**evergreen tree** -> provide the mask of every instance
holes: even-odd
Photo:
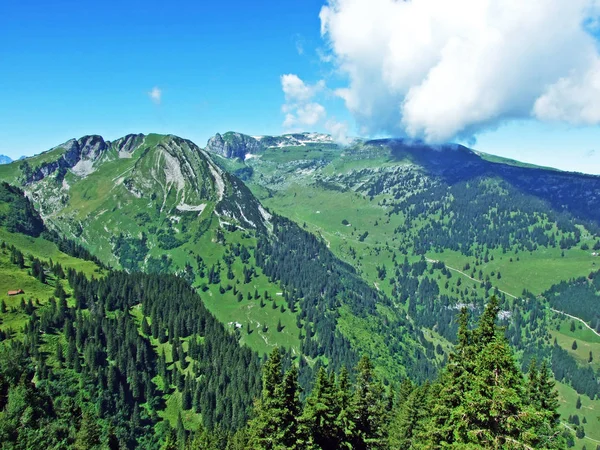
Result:
[[[396,409],[394,417],[390,425],[389,447],[401,449],[408,448],[413,448],[419,441],[428,437],[423,435],[426,432],[424,428],[429,409],[428,400],[428,396],[430,388],[429,384],[425,384],[424,386],[413,389],[404,400],[400,406]]]
[[[300,388],[298,382],[298,371],[297,366],[293,365],[286,374],[281,387],[282,407],[282,423],[281,436],[278,440],[285,449],[294,449],[299,448],[300,440],[298,420],[302,410],[302,406],[300,400]]]
[[[281,444],[279,440],[285,425],[283,422],[283,399],[281,386],[283,380],[281,354],[278,348],[274,348],[263,368],[263,386],[261,398],[255,402],[254,411],[254,417],[249,424],[249,441],[252,449],[271,449],[280,448]]]
[[[531,367],[527,386],[517,367],[503,332],[495,323],[499,308],[498,300],[492,296],[475,330],[469,332],[466,311],[461,313],[457,347],[440,379],[440,392],[432,400],[432,429],[428,442],[435,446],[443,444],[491,448],[512,447],[518,448],[526,446],[550,448],[561,445],[556,430],[556,399],[545,362],[538,372],[535,362]]]
[[[93,417],[90,413],[84,412],[79,430],[74,443],[74,448],[77,450],[88,450],[100,448],[100,429],[97,423],[97,418]]]
[[[376,378],[373,371],[374,367],[368,357],[363,356],[359,362],[356,369],[357,372],[355,386],[355,390],[352,402],[352,411],[355,424],[352,446],[353,449],[369,449],[384,448],[386,441],[386,423],[387,413],[386,408],[387,404],[384,393],[383,385]]]
[[[346,438],[343,427],[339,420],[342,409],[341,398],[336,385],[327,374],[324,368],[320,366],[311,395],[307,399],[301,421],[303,429],[303,434],[307,435],[308,445],[311,448],[323,449],[336,448],[343,448]]]

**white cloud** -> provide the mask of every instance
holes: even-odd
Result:
[[[286,74],[281,76],[281,82],[287,103],[303,103],[310,100],[320,91],[324,88],[325,84],[323,80],[321,80],[314,85],[308,85],[295,74]]]
[[[326,110],[320,103],[310,103],[302,105],[296,105],[290,109],[285,104],[283,110],[286,114],[286,115],[283,125],[285,129],[294,129],[298,128],[302,129],[303,126],[313,127],[326,118]]]
[[[591,125],[600,123],[600,57],[588,72],[582,75],[576,73],[572,76],[563,78],[549,87],[543,95],[535,101],[534,114],[539,118],[545,120],[563,121],[579,125]]]
[[[159,88],[155,86],[156,87],[153,87],[151,91],[148,92],[148,95],[152,101],[156,104],[160,104],[162,99],[162,90]]]
[[[597,42],[586,30],[597,21],[600,2],[595,0],[412,0],[330,0],[320,13],[322,34],[328,43],[333,61],[339,71],[348,77],[348,87],[336,91],[356,119],[361,132],[402,134],[435,142],[472,136],[480,130],[497,126],[506,120],[533,116],[543,120],[557,120],[580,124],[600,124],[600,67]],[[304,92],[297,80],[290,80],[298,92]]]
[[[282,112],[285,113],[285,119],[282,126],[288,130],[300,130],[304,131],[304,127],[313,127],[326,118],[327,114],[325,108],[319,103],[312,101],[316,94],[325,89],[325,82],[322,80],[313,85],[308,85],[295,74],[284,74],[281,78],[282,89],[284,93],[286,102],[282,107]]]
[[[331,119],[326,122],[325,127],[327,131],[332,137],[335,142],[341,145],[348,145],[351,141],[348,135],[348,124],[344,122],[339,122],[335,119]]]

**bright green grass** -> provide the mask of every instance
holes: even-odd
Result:
[[[45,303],[53,296],[54,290],[54,281],[48,281],[53,283],[52,285],[42,283],[35,278],[28,274],[28,268],[20,269],[10,262],[10,253],[6,250],[0,250],[0,299],[3,300],[7,308],[7,312],[0,315],[1,320],[0,327],[4,330],[11,329],[18,332],[27,322],[29,317],[21,308],[21,301],[31,299],[36,306],[38,299],[41,305]],[[17,290],[22,288],[24,295],[8,296],[7,293],[10,290]],[[63,281],[66,292],[70,290]]]
[[[600,370],[600,337],[596,335],[590,330],[585,327],[579,322],[575,320],[575,331],[570,330],[572,320],[563,316],[559,316],[559,320],[553,321],[553,325],[548,329],[553,339],[555,338],[559,346],[566,350],[582,366],[590,366],[595,370]],[[575,340],[577,343],[577,349],[573,351],[572,345]],[[593,359],[591,363],[588,363],[591,350]],[[556,330],[556,325],[559,325],[560,330]]]
[[[200,414],[196,413],[191,409],[187,411],[183,411],[181,407],[182,394],[176,391],[169,395],[166,401],[166,407],[163,411],[159,411],[158,414],[163,419],[168,420],[172,427],[176,427],[179,413],[181,412],[182,419],[184,426],[187,430],[197,430],[202,423],[202,419]]]
[[[571,355],[580,365],[585,366],[589,365],[595,370],[600,370],[600,344],[596,343],[591,343],[581,340],[573,339],[573,337],[567,336],[554,330],[550,330],[551,337],[556,339],[557,343]],[[594,358],[592,363],[588,363],[590,350]],[[575,340],[577,343],[577,349],[573,351],[572,345]]]
[[[58,249],[57,245],[40,237],[36,238],[16,233],[11,233],[0,227],[0,240],[15,246],[26,256],[31,255],[41,260],[49,261],[51,258],[54,263],[59,263],[65,269],[72,268],[89,276],[93,275],[97,277],[101,274],[100,270],[96,264],[90,261],[87,261],[72,257],[62,252]]]
[[[229,280],[226,267],[222,262],[221,284],[224,288],[228,285],[235,286],[244,298],[239,303],[232,289],[221,295],[218,285],[210,285],[205,293],[198,287],[207,280],[198,277],[194,285],[203,302],[210,312],[229,329],[235,333],[235,322],[242,324],[239,332],[240,342],[261,354],[268,354],[276,345],[292,349],[292,352],[298,354],[300,349],[299,330],[296,324],[296,313],[292,313],[281,295],[282,289],[277,284],[271,283],[257,266],[256,269],[258,274],[249,284],[244,284],[242,275],[244,264],[237,258],[231,267],[236,278]],[[215,218],[210,228],[201,238],[170,251],[174,266],[183,268],[186,262],[193,262],[196,254],[200,254],[208,269],[222,260],[227,246],[215,242],[218,224]],[[241,231],[227,233],[227,245],[240,243],[250,248],[256,246],[256,240],[245,236]],[[266,290],[270,300],[264,300],[265,307],[260,308],[261,300],[247,300],[247,293],[254,295],[255,289],[263,299]],[[251,257],[247,267],[255,267],[255,258]],[[170,361],[170,348],[164,347],[167,360]],[[134,310],[137,318],[141,321],[141,311]],[[280,332],[276,330],[280,321],[283,328]],[[279,308],[283,303],[285,310],[282,314]],[[268,328],[266,332],[261,328],[266,324]],[[249,324],[251,333],[246,332]],[[273,309],[273,303],[278,307]],[[166,344],[156,344],[161,347]]]
[[[365,158],[360,155],[356,155],[351,153],[343,152],[340,156],[325,167],[321,172],[325,175],[332,175],[349,172],[355,170],[367,169],[375,167],[385,167],[398,166],[397,162],[383,155],[369,158]]]
[[[268,149],[262,154],[262,160],[266,161],[270,161],[278,163],[284,163],[302,160],[318,160],[322,159],[327,160],[331,160],[339,155],[339,150],[335,149],[324,149],[316,147],[306,146],[304,147],[288,147]]]
[[[513,166],[527,168],[531,168],[549,170],[558,171],[559,169],[549,167],[545,166],[539,166],[534,164],[526,163],[512,159],[489,154],[481,152],[474,152],[484,160],[491,162],[503,164]]]
[[[19,168],[21,161],[16,161],[9,164],[0,165],[0,180],[7,182],[11,184],[15,184],[21,172],[20,172]]]
[[[577,441],[576,448],[581,449],[584,444],[589,449],[594,449],[596,445],[600,444],[600,423],[597,418],[600,417],[600,400],[591,401],[586,395],[581,395],[582,409],[576,409],[576,402],[578,395],[576,391],[569,386],[562,383],[557,382],[556,387],[559,394],[559,403],[560,401],[559,412],[561,415],[561,421],[567,423],[569,415],[577,414],[582,422],[584,416],[588,422],[584,426],[586,434],[586,438]],[[574,425],[567,424],[572,427]]]
[[[379,283],[376,276],[376,267],[381,264],[386,264],[390,270],[392,253],[384,249],[387,243],[393,245],[394,239],[393,230],[398,224],[394,218],[388,223],[383,210],[375,201],[370,201],[363,196],[350,191],[346,192],[331,191],[311,186],[295,184],[288,189],[273,196],[262,200],[264,204],[301,225],[306,224],[306,229],[321,237],[336,256],[352,264],[362,272],[363,277],[371,283]],[[366,230],[370,233],[362,242],[358,239]],[[357,258],[353,259],[351,255],[351,247],[356,251]],[[388,293],[391,288],[387,285],[379,287]],[[350,225],[342,224],[345,219]]]
[[[356,174],[359,170],[407,164],[407,160],[397,160],[385,153],[373,151],[363,154],[360,150],[351,149],[341,152],[323,167],[316,167],[313,172],[301,175],[291,166],[271,157],[270,165],[266,160],[252,160],[248,163],[255,166],[254,181],[250,185],[254,193],[270,208],[302,225],[306,223],[306,229],[323,238],[337,256],[355,266],[370,284],[376,284],[389,295],[390,289],[377,281],[376,267],[384,263],[390,270],[393,253],[385,250],[387,243],[392,251],[406,238],[393,232],[404,220],[401,214],[387,217],[387,208],[382,202],[387,196],[380,195],[371,200],[350,190],[341,192],[317,186],[315,181],[319,175],[336,176],[352,173]],[[503,254],[501,250],[491,251],[495,259],[476,268],[483,271],[483,279],[490,274],[493,286],[519,297],[525,288],[535,294],[541,293],[559,281],[585,275],[600,268],[600,259],[592,256],[590,251],[583,251],[578,248],[562,251],[558,248],[539,248],[535,251]],[[474,267],[474,260],[457,252],[447,251],[442,253],[428,252],[428,258],[444,261],[448,265],[461,270],[468,261]],[[263,187],[264,181],[257,176],[261,174],[272,176],[273,180],[265,184],[276,189],[270,192]],[[366,230],[370,233],[362,243],[358,239]],[[415,220],[412,226],[417,228],[425,224]],[[340,223],[346,219],[352,226],[345,227]],[[357,258],[352,258],[350,248],[356,250]],[[589,234],[584,229],[581,237],[585,240]],[[278,155],[282,159],[290,160],[291,156]],[[497,271],[501,271],[501,279],[496,278]],[[403,255],[396,255],[401,262]]]
[[[581,322],[574,320],[561,314],[554,314],[558,319],[558,323],[560,327],[560,333],[572,339],[580,340],[595,344],[600,344],[600,337],[591,330],[583,325]],[[575,322],[575,331],[570,331],[571,322]],[[553,330],[556,330],[556,322],[553,327]]]
[[[339,309],[340,315],[337,322],[337,328],[350,342],[356,348],[361,348],[367,354],[371,355],[374,359],[380,376],[386,379],[401,378],[406,376],[406,370],[400,363],[397,358],[393,358],[389,354],[387,338],[379,332],[376,322],[365,318],[361,318],[354,315],[345,306]],[[380,312],[385,314],[384,308],[380,308]]]
[[[600,268],[600,259],[594,257],[588,252],[575,248],[564,251],[564,257],[560,256],[562,252],[559,248],[539,248],[533,252],[521,252],[517,254],[510,252],[503,254],[501,250],[490,251],[490,255],[494,255],[494,260],[475,266],[474,258],[466,256],[458,252],[446,250],[442,253],[429,252],[427,256],[432,259],[443,261],[449,266],[462,270],[467,262],[472,268],[467,272],[470,276],[470,272],[474,267],[477,273],[482,269],[484,276],[501,271],[501,280],[491,276],[493,286],[519,297],[525,288],[537,296],[560,281],[583,276],[587,276],[590,272]]]
[[[296,327],[296,315],[287,310],[286,304],[286,312],[282,313],[277,309],[271,308],[274,301],[278,307],[285,301],[275,292],[270,290],[269,295],[275,299],[264,301],[265,306],[261,308],[261,300],[247,300],[246,297],[239,303],[230,291],[221,295],[214,286],[208,291],[202,294],[203,300],[208,309],[222,322],[233,331],[235,321],[243,325],[240,329],[241,341],[260,354],[267,354],[276,346],[291,348],[294,353],[298,353],[300,344],[298,336],[300,330]],[[245,297],[247,292],[254,293],[254,286],[258,287],[262,297],[264,291],[263,287],[271,287],[262,283],[260,279],[256,279],[248,285],[242,285],[238,287]],[[276,331],[279,320],[284,328],[280,332]],[[250,325],[251,334],[246,333],[248,324]],[[265,323],[269,329],[265,332],[262,328]]]

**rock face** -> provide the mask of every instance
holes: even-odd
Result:
[[[145,135],[139,134],[132,134],[119,139],[112,143],[104,140],[101,136],[95,135],[85,136],[79,139],[72,139],[56,147],[50,151],[61,149],[63,150],[62,154],[58,159],[43,163],[26,176],[26,185],[38,181],[58,171],[64,172],[67,170],[72,169],[77,175],[84,176],[94,171],[94,164],[105,155],[108,150],[113,149],[118,153],[119,157],[130,157],[133,152],[143,141]]]
[[[133,152],[139,147],[143,141],[145,137],[143,134],[129,134],[113,142],[112,144],[116,149],[118,151],[119,157],[131,157]]]
[[[105,245],[109,245],[111,236],[116,236],[133,223],[140,224],[139,214],[146,216],[143,222],[170,223],[174,226],[183,220],[177,240],[204,220],[210,225],[210,215],[214,215],[219,227],[231,229],[240,228],[267,231],[271,225],[268,216],[243,182],[223,170],[213,161],[214,157],[191,141],[170,135],[152,135],[134,134],[112,141],[106,141],[100,136],[85,136],[79,139],[72,139],[43,154],[24,161],[16,170],[20,171],[19,181],[44,218],[65,231],[92,241],[95,237],[87,234],[89,230],[103,229],[107,232]],[[73,213],[71,201],[81,205],[82,191],[95,198],[94,209],[87,209],[85,219]],[[97,186],[111,186],[108,190],[97,190]],[[148,229],[135,229],[135,235],[142,231],[149,233]],[[90,182],[88,176],[93,173],[95,178]],[[104,222],[110,217],[114,220],[109,224]],[[97,221],[103,225],[89,227]],[[163,245],[174,245],[174,241],[168,243]],[[250,144],[244,148],[255,148]]]
[[[74,167],[84,160],[94,161],[109,147],[101,136],[93,135],[91,136],[85,136],[77,140],[72,139],[50,151],[60,148],[64,150],[60,158],[40,165],[26,177],[26,184],[39,181],[59,170],[65,171]]]
[[[0,155],[0,164],[8,164],[12,162],[12,159],[9,157],[4,155]]]
[[[250,136],[239,133],[229,132],[222,135],[217,133],[214,137],[210,138],[205,149],[211,152],[222,156],[226,158],[238,158],[244,160],[247,154],[253,154],[262,150],[262,145],[258,140]]]

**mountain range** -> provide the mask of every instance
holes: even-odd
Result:
[[[122,269],[124,276],[176,276],[204,306],[235,342],[263,357],[277,345],[299,364],[301,385],[308,387],[320,366],[335,370],[356,365],[364,353],[373,360],[376,373],[389,384],[398,383],[407,376],[419,383],[433,378],[447,364],[459,325],[457,312],[465,306],[478,318],[492,294],[500,298],[500,322],[523,370],[534,360],[549,360],[561,394],[560,412],[566,423],[576,414],[590,422],[599,414],[600,320],[597,256],[600,251],[600,177],[533,166],[477,152],[459,145],[432,146],[395,139],[372,140],[356,139],[348,146],[337,145],[329,135],[301,133],[278,136],[252,136],[229,132],[212,136],[204,149],[188,140],[169,135],[129,135],[111,142],[97,135],[73,139],[46,152],[0,167],[0,180],[23,190],[23,209],[34,208],[47,234],[27,235],[11,221],[17,210],[1,208],[0,239],[45,262],[58,258],[76,269],[72,258],[87,254],[88,274]],[[166,417],[176,426],[183,387],[167,397]],[[128,312],[140,322],[154,323],[151,309],[140,312],[128,303]],[[7,191],[5,205],[15,203],[19,192]],[[0,325],[22,323],[27,314],[21,314]],[[75,277],[69,276],[68,294],[76,294]],[[157,357],[164,346],[150,339]],[[587,427],[588,438],[600,439],[593,427]],[[211,413],[209,427],[220,422],[219,415]],[[186,426],[200,419],[190,414],[184,420]],[[583,398],[587,409],[576,408],[576,398]],[[17,281],[5,281],[2,287],[9,291]],[[232,422],[241,423],[246,416],[236,415]],[[39,299],[45,306],[50,294]]]

